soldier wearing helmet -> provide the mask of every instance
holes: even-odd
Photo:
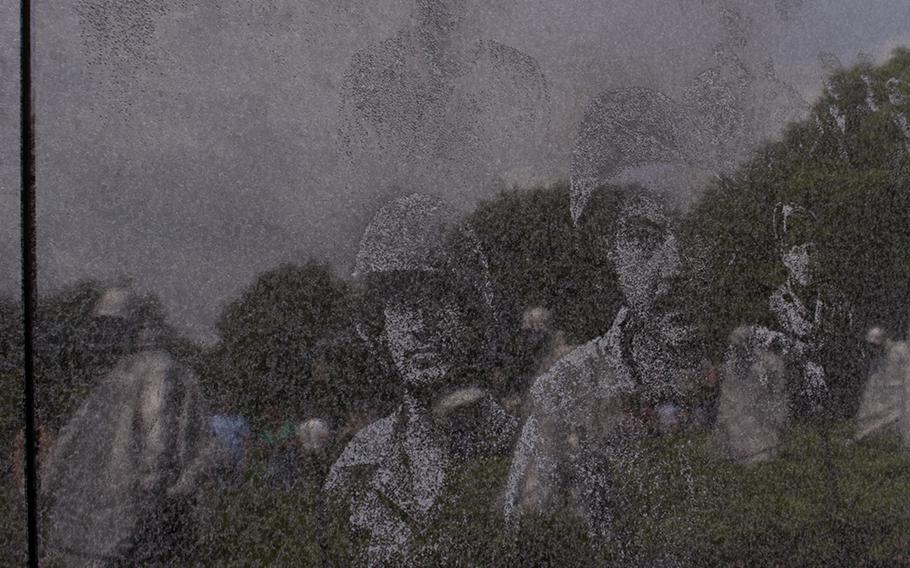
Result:
[[[438,513],[440,497],[455,465],[466,460],[507,451],[516,422],[494,400],[486,389],[485,365],[492,301],[486,263],[473,232],[456,222],[454,212],[434,198],[413,194],[395,200],[380,210],[365,231],[355,263],[355,274],[366,300],[358,330],[372,344],[374,355],[391,366],[401,382],[401,404],[392,414],[367,426],[354,437],[331,469],[324,487],[329,494],[339,498],[348,510],[350,531],[365,535],[367,545],[350,561],[370,565],[409,562],[421,553],[413,551],[412,545]]]
[[[611,500],[614,482],[609,476],[610,464],[620,463],[634,447],[633,440],[646,431],[645,419],[658,404],[674,401],[681,396],[681,374],[686,371],[683,346],[690,335],[670,305],[672,281],[682,264],[671,216],[659,194],[639,186],[601,190],[597,197],[611,199],[609,226],[614,227],[606,242],[595,242],[613,266],[623,302],[609,331],[563,356],[548,371],[536,379],[529,392],[530,413],[515,449],[505,491],[504,508],[509,519],[528,512],[569,511],[584,520],[592,533],[600,537],[610,536],[615,505]]]
[[[782,433],[796,411],[804,415],[817,415],[831,397],[829,382],[821,360],[833,312],[849,321],[849,306],[838,301],[834,291],[829,291],[827,305],[813,287],[816,277],[816,248],[811,234],[815,219],[811,211],[795,204],[779,203],[774,208],[774,232],[781,261],[787,271],[787,278],[770,296],[768,306],[776,321],[772,326],[743,326],[733,332],[725,360],[715,436],[727,455],[739,462],[749,464],[768,460],[776,455],[782,441]]]

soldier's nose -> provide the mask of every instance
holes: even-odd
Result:
[[[681,261],[677,242],[675,237],[671,236],[665,241],[662,252],[660,265],[661,275],[665,277],[673,275],[678,271]]]

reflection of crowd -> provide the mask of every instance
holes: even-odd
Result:
[[[137,313],[138,303],[130,290],[114,286],[103,293],[93,313],[103,324],[123,332],[108,348],[118,356],[53,439],[40,428],[43,560],[49,566],[148,565],[183,565],[194,561],[199,535],[200,496],[211,486],[233,490],[246,484],[253,470],[262,465],[266,487],[285,492],[301,482],[317,487],[328,470],[326,450],[334,435],[324,421],[316,418],[297,423],[283,419],[277,412],[269,413],[256,435],[233,401],[224,397],[214,404],[210,413],[193,371],[176,359],[164,338],[164,331]],[[15,452],[17,474],[21,469],[23,439],[20,435]]]

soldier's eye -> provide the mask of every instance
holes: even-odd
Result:
[[[659,228],[646,226],[641,226],[632,229],[627,234],[628,240],[633,241],[639,246],[646,246],[656,244],[660,241],[662,234]]]

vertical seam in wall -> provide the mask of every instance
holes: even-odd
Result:
[[[35,164],[34,119],[31,64],[31,0],[20,0],[20,136],[21,213],[20,226],[21,231],[23,326],[24,416],[25,420],[26,480],[28,563],[34,567],[38,567],[37,502],[36,439],[34,385],[34,319],[36,292],[35,212]]]

